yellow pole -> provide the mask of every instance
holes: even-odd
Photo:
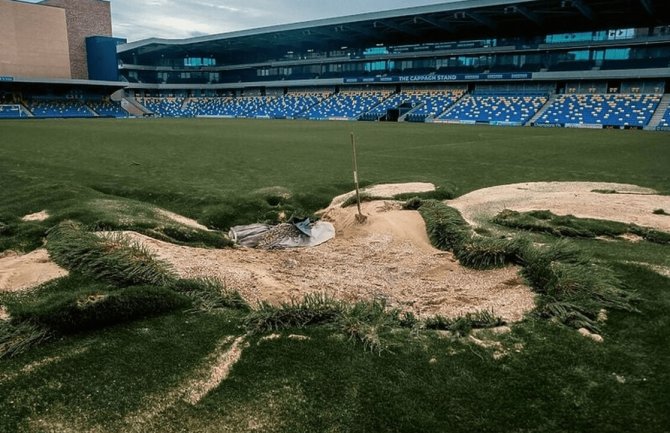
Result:
[[[360,193],[358,173],[357,159],[356,144],[355,136],[353,132],[351,132],[352,153],[353,161],[353,171],[355,186],[355,191],[357,200],[357,204],[358,214],[356,215],[356,219],[359,223],[363,223],[367,220],[366,216],[362,214]]]

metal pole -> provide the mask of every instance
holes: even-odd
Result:
[[[366,221],[367,217],[362,214],[360,193],[358,173],[357,159],[356,144],[355,136],[353,132],[351,132],[352,153],[353,161],[353,172],[355,185],[355,189],[357,201],[357,206],[358,214],[356,215],[356,219],[360,224]]]

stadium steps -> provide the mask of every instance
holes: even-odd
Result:
[[[189,98],[185,98],[183,102],[181,108],[180,106],[180,111],[183,112],[187,109],[190,103],[194,98],[188,97]]]
[[[406,117],[408,116],[419,109],[425,105],[425,103],[420,103],[409,111],[403,115],[399,117],[398,122],[402,122],[406,121]]]
[[[19,106],[20,106],[20,110],[28,117],[35,117],[33,113],[28,109],[26,104],[22,103],[20,103]]]
[[[100,115],[94,110],[90,107],[89,108],[88,104],[84,104],[84,108],[94,117],[100,117]]]
[[[141,104],[133,97],[125,97],[121,99],[121,104],[122,108],[132,115],[138,117],[142,117],[147,114],[153,114],[152,112]]]
[[[465,98],[470,96],[469,92],[464,92],[457,100],[453,101],[453,103],[443,112],[438,114],[431,119],[437,119],[441,118],[449,113],[457,107]]]
[[[524,126],[534,126],[535,122],[549,109],[558,98],[559,94],[553,94],[547,101]]]
[[[399,92],[394,92],[388,95],[388,97],[383,99],[377,104],[372,107],[368,110],[363,113],[362,113],[355,119],[360,121],[362,117],[367,114],[373,113],[376,109],[384,104],[390,99],[396,96]],[[385,115],[385,114],[380,116],[375,120],[378,120]]]
[[[660,124],[663,118],[666,111],[670,105],[670,94],[665,94],[661,100],[655,112],[647,126],[643,129],[648,130],[656,130]]]

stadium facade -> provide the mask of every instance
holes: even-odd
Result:
[[[670,129],[667,89],[670,82],[670,2],[663,0],[467,0],[177,40],[151,39],[130,43],[112,38],[108,2],[99,0],[48,0],[37,5],[5,0],[0,2],[0,93],[25,115],[34,116],[34,100],[68,97],[72,106],[80,102],[79,114],[102,115],[96,108],[102,103],[105,117],[118,115],[191,117],[196,116],[378,120],[517,125]],[[49,29],[37,40],[25,40],[31,26]],[[25,17],[27,8],[41,11]]]

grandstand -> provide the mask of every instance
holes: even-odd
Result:
[[[547,124],[565,126],[587,125],[609,127],[636,127],[641,128],[647,126],[660,102],[662,95],[608,94],[583,94],[579,95],[561,95],[538,120],[536,124]]]
[[[115,103],[111,101],[89,101],[87,105],[96,115],[100,117],[121,118],[127,118],[129,115],[127,111],[123,110],[119,103]]]
[[[129,43],[110,37],[107,23],[86,22],[83,28],[69,28],[70,9],[103,11],[100,19],[106,22],[108,6],[96,0],[77,0],[61,14],[37,5],[18,5],[8,0],[0,0],[0,6],[8,17],[25,8],[54,24],[54,40],[85,34],[89,65],[82,65],[81,46],[67,58],[56,58],[62,67],[57,76],[39,78],[48,69],[33,58],[30,65],[0,65],[0,95],[11,95],[11,102],[20,107],[0,109],[0,118],[37,117],[204,117],[392,121],[637,129],[670,129],[664,101],[670,80],[670,2],[663,0],[468,0],[175,40],[151,39]],[[75,70],[88,73],[88,80],[75,80]],[[32,22],[17,22],[13,28],[34,28]]]
[[[368,91],[347,90],[333,95],[307,110],[302,117],[315,120],[339,119],[346,120],[353,120],[357,119],[362,115],[379,106],[391,95],[388,90],[376,91]]]
[[[417,104],[416,108],[408,113],[405,120],[412,122],[423,122],[429,119],[433,119],[440,116],[458,100],[462,97],[464,91],[450,91],[448,92],[436,90],[428,90],[423,92],[415,94]]]
[[[35,99],[28,102],[27,107],[34,117],[41,118],[80,118],[95,117],[96,115],[92,110],[87,107],[83,101],[77,100],[65,100]]]
[[[546,95],[468,95],[463,98],[444,114],[440,116],[437,120],[452,121],[463,123],[485,123],[493,125],[515,125],[520,126],[526,124],[530,119],[549,99]]]

